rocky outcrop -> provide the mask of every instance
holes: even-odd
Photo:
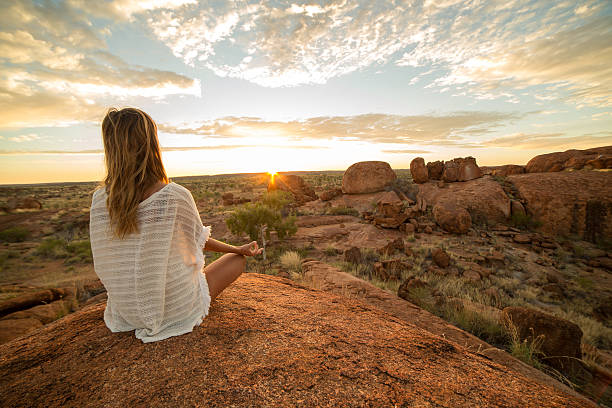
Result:
[[[521,174],[525,173],[525,166],[508,164],[510,165],[494,166],[486,166],[480,167],[481,171],[486,175],[505,177],[516,174]]]
[[[442,161],[435,161],[433,162],[428,162],[427,165],[429,179],[435,180],[439,180],[442,178],[442,174],[444,170],[444,162]]]
[[[511,216],[510,200],[500,185],[490,177],[482,177],[477,179],[461,183],[452,183],[446,184],[442,189],[436,182],[430,182],[419,185],[419,190],[418,197],[422,199],[430,206],[435,207],[438,203],[466,209],[469,212],[473,222],[492,224],[504,222]]]
[[[380,161],[366,161],[353,164],[345,171],[342,181],[342,191],[346,194],[358,194],[378,192],[383,190],[395,181],[396,175],[388,163]]]
[[[268,186],[268,191],[279,190],[286,191],[292,193],[297,203],[301,204],[318,199],[318,198],[312,187],[301,177],[296,175],[290,175],[278,174],[271,177]]]
[[[95,305],[68,316],[23,338],[0,346],[0,405],[5,406],[88,406],[92,407],[163,406],[356,406],[360,405],[405,406],[423,404],[444,407],[509,405],[527,407],[584,407],[584,401],[506,369],[453,343],[429,333],[362,302],[303,287],[283,278],[256,274],[245,274],[213,303],[209,316],[190,333],[151,344],[144,344],[131,332],[111,333],[102,321],[104,304]]]
[[[433,209],[433,215],[436,222],[441,228],[448,232],[459,234],[464,234],[468,232],[472,222],[470,215],[465,208],[449,203],[442,202],[435,205]]]
[[[537,338],[541,338],[541,351],[547,356],[543,361],[565,374],[574,374],[575,366],[574,362],[582,357],[581,346],[582,331],[579,326],[566,320],[532,309],[516,306],[503,308],[503,316],[510,319],[512,323],[517,329],[521,341],[525,340],[532,341]]]
[[[574,149],[563,152],[557,152],[539,155],[533,158],[526,164],[526,173],[558,172],[565,170],[580,170],[584,168],[593,169],[603,169],[612,168],[612,146],[601,147],[584,150],[578,150]]]
[[[596,406],[592,402],[538,370],[519,361],[504,351],[498,349],[470,334],[448,323],[442,319],[416,306],[410,302],[400,298],[365,281],[319,261],[303,262],[304,278],[312,287],[359,300],[383,310],[399,320],[427,331],[435,335],[453,342],[474,353],[482,355],[494,363],[507,367],[508,373],[513,376],[525,376],[535,383],[547,385],[578,398],[585,407]],[[413,288],[424,287],[425,283],[415,278],[410,278],[401,285],[405,292]],[[517,406],[521,405],[510,398],[500,406]],[[481,401],[475,406],[488,406],[487,401]]]
[[[539,174],[526,174],[509,176],[507,180],[513,184],[522,200],[526,205],[526,211],[534,220],[540,224],[540,231],[556,235],[578,235],[591,242],[597,242],[602,239],[607,239],[612,236],[612,172],[580,172],[562,172]]]
[[[428,169],[423,158],[417,157],[411,161],[410,166],[410,170],[412,178],[415,183],[420,184],[428,181],[429,178]]]

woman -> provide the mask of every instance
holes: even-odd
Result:
[[[107,173],[102,187],[94,192],[90,214],[90,235],[95,271],[107,290],[108,298],[104,319],[107,326],[113,332],[135,330],[135,336],[145,342],[152,342],[192,331],[208,313],[211,300],[236,279],[245,269],[246,257],[262,253],[255,241],[237,248],[210,238],[211,228],[203,226],[192,195],[187,189],[169,180],[162,163],[156,125],[146,113],[134,108],[119,109],[110,109],[102,122],[102,132]],[[203,269],[204,261],[203,249],[227,253]]]

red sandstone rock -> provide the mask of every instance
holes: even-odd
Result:
[[[466,209],[447,203],[440,203],[434,206],[433,213],[434,217],[439,226],[445,230],[452,233],[463,234],[467,232],[471,226],[471,218]]]
[[[377,213],[385,217],[395,217],[401,213],[403,209],[403,203],[396,193],[392,191],[384,193],[378,201],[377,204]]]
[[[302,204],[311,201],[315,200],[318,198],[312,187],[299,176],[295,175],[290,175],[278,174],[278,175],[271,177],[268,186],[268,191],[281,190],[290,192],[298,203]]]
[[[331,189],[324,191],[319,194],[319,198],[323,201],[328,201],[338,196],[342,195],[342,189],[340,188],[334,188],[336,189]]]
[[[544,313],[537,310],[514,306],[503,308],[503,314],[511,319],[512,323],[517,327],[519,336],[521,340],[528,339],[532,340],[537,337],[542,336],[543,341],[541,345],[541,351],[548,357],[543,361],[564,373],[571,374],[574,367],[573,360],[582,358],[581,347],[582,330],[576,324],[549,314]]]
[[[526,216],[526,212],[524,207],[520,201],[516,200],[511,200],[511,213],[513,216],[524,217]]]
[[[441,180],[444,169],[444,162],[442,161],[435,161],[433,162],[429,162],[428,161],[427,166],[429,177],[429,179],[434,180]]]
[[[356,247],[353,247],[344,251],[344,261],[347,262],[355,264],[360,264],[362,261],[362,254],[360,248]]]
[[[539,229],[543,232],[556,235],[570,235],[575,234],[587,240],[594,242],[612,236],[612,172],[575,171],[571,172],[514,175],[507,178],[515,187],[533,219],[541,224]]]
[[[381,191],[387,186],[393,183],[397,176],[388,163],[380,161],[366,161],[356,163],[350,166],[344,173],[342,181],[342,192],[348,194],[354,194],[371,193]]]
[[[435,248],[432,252],[432,258],[436,265],[437,265],[442,268],[447,268],[445,267],[449,266],[450,261],[450,257],[443,249],[439,248]]]
[[[429,177],[428,172],[428,168],[425,164],[424,159],[419,156],[411,161],[410,166],[410,171],[414,182],[420,184],[428,181]]]
[[[459,175],[459,166],[457,162],[453,161],[447,161],[444,165],[444,170],[442,176],[442,180],[446,182],[450,183],[458,181]]]
[[[612,146],[601,147],[584,150],[578,150],[574,149],[563,152],[557,152],[540,155],[533,158],[526,164],[526,173],[558,172],[567,169],[571,169],[578,170],[583,168],[590,160],[595,160],[601,155],[605,156],[612,155]],[[603,160],[600,165],[612,164]]]
[[[60,294],[50,290],[44,290],[34,293],[29,293],[4,301],[0,305],[0,316],[4,316],[14,312],[26,309],[35,306],[52,302],[60,297]]]
[[[508,164],[510,165],[494,166],[486,166],[480,167],[481,171],[485,174],[493,176],[506,177],[510,175],[517,174],[521,174],[525,173],[525,166]]]
[[[454,159],[454,161],[458,161],[459,171],[458,177],[458,181],[467,181],[482,177],[482,173],[480,169],[476,163],[476,159],[472,157],[468,157],[464,158]]]
[[[35,330],[43,325],[39,319],[31,318],[5,319],[0,320],[0,344],[5,343],[22,336]]]
[[[433,182],[426,183],[419,185],[419,191],[417,199],[422,199],[429,205],[434,206],[439,203],[450,204],[467,209],[474,218],[473,222],[485,222],[490,225],[492,224],[505,222],[510,215],[510,200],[500,185],[491,178],[487,176],[461,183],[449,183],[445,188],[441,189]]]

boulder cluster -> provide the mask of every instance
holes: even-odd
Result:
[[[371,193],[381,191],[394,182],[397,176],[388,163],[380,161],[366,161],[353,164],[345,171],[342,181],[342,192],[346,194],[356,194]]]
[[[426,164],[423,158],[417,157],[410,163],[410,169],[412,176],[414,182],[418,184],[424,183],[430,180],[440,180],[446,182],[458,182],[467,181],[482,177],[482,172],[476,163],[476,159],[472,157],[460,158],[455,158],[449,161],[438,161],[430,162]]]

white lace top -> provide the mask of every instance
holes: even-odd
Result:
[[[90,237],[95,271],[107,290],[108,298],[103,320],[112,332],[135,330],[135,336],[146,343],[160,340],[192,331],[195,326],[200,324],[208,312],[211,300],[205,275],[202,271],[204,264],[203,248],[210,235],[210,227],[204,227],[190,191],[172,181],[139,204],[138,211],[139,232],[120,239],[114,237],[110,225],[106,202],[107,195],[104,188],[94,191],[90,214]]]

